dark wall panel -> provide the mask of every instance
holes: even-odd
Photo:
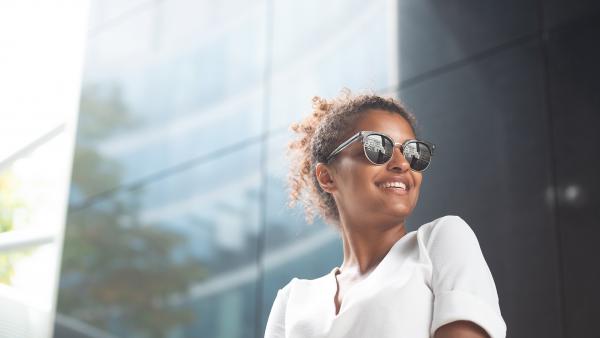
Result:
[[[571,23],[575,23],[582,18],[587,17],[593,17],[595,12],[596,13],[600,11],[600,2],[596,0],[579,0],[575,1],[567,0],[544,0],[541,2],[543,7],[544,29],[551,29],[554,27],[561,25],[568,25]]]
[[[597,337],[597,319],[600,315],[598,305],[600,301],[600,269],[597,262],[598,248],[600,208],[598,169],[600,168],[600,157],[598,153],[600,142],[600,136],[597,130],[600,125],[600,63],[600,47],[598,43],[600,34],[600,15],[582,19],[571,25],[552,31],[549,35],[548,46],[549,100],[553,123],[553,136],[555,153],[556,183],[558,202],[558,214],[563,252],[566,333],[568,337]]]
[[[503,51],[484,59],[401,90],[400,95],[417,115],[423,127],[422,137],[439,145],[431,169],[424,177],[420,203],[410,223],[417,226],[433,215],[456,214],[464,218],[472,227],[478,236],[483,252],[495,278],[502,312],[508,327],[509,337],[560,337],[560,313],[556,235],[551,212],[547,203],[546,194],[551,183],[549,167],[550,161],[546,148],[547,130],[544,107],[543,82],[543,68],[541,62],[541,45],[532,41]]]
[[[428,1],[399,0],[399,8],[398,29],[400,49],[400,71],[401,81],[421,76],[442,66],[455,62],[462,61],[474,55],[510,42],[521,37],[533,34],[537,28],[536,1],[530,0],[492,1],[494,0]]]

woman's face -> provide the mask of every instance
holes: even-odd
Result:
[[[412,171],[409,164],[400,151],[399,147],[395,147],[393,155],[389,162],[383,165],[374,165],[365,156],[363,149],[362,142],[355,142],[342,151],[330,165],[334,167],[330,172],[332,176],[334,189],[332,191],[343,221],[345,215],[356,221],[379,224],[386,224],[403,221],[411,214],[417,203],[423,173]],[[395,142],[400,144],[408,139],[414,139],[415,135],[409,123],[401,115],[381,110],[370,110],[358,118],[353,130],[345,136],[349,137],[359,131],[376,131],[388,135]],[[403,181],[407,186],[407,190],[391,187],[384,187],[385,183]]]

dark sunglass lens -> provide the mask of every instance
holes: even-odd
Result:
[[[382,164],[386,162],[391,158],[393,151],[393,142],[389,138],[382,135],[373,134],[366,137],[364,144],[365,153],[369,160],[376,164]]]
[[[431,158],[431,153],[429,148],[426,144],[419,142],[411,142],[405,145],[403,153],[408,162],[409,162],[412,169],[418,171],[422,171],[426,169],[430,162]]]

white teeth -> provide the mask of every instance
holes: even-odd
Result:
[[[380,186],[384,188],[400,188],[404,190],[406,190],[406,185],[402,182],[387,182],[380,185]]]

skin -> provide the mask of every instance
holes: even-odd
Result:
[[[338,287],[334,300],[338,314],[345,292],[353,285],[367,277],[377,266],[397,241],[406,234],[405,222],[416,206],[423,177],[421,173],[410,170],[410,165],[401,153],[399,147],[395,147],[392,159],[384,165],[373,165],[365,156],[361,142],[355,142],[340,153],[328,164],[318,163],[314,172],[322,188],[333,195],[339,212],[342,234],[344,257],[342,265],[336,276]],[[396,143],[401,143],[408,139],[415,139],[415,134],[407,120],[400,115],[382,110],[368,110],[357,119],[353,129],[345,135],[345,139],[362,130],[378,131],[390,136]],[[440,327],[436,332],[434,338],[481,338],[488,337],[484,330],[472,322],[464,321],[456,321]],[[379,187],[380,183],[394,181],[391,176],[404,176],[409,183],[409,188],[406,195],[398,195]]]

